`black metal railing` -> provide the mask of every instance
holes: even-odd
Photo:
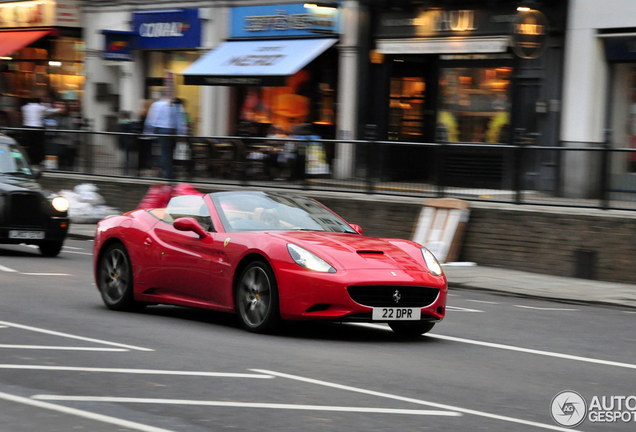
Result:
[[[537,146],[537,137],[517,129],[512,144],[456,143],[425,143],[367,140],[344,140],[223,136],[173,136],[179,144],[173,156],[175,180],[231,184],[413,196],[427,198],[451,197],[475,201],[608,209],[636,210],[636,149],[612,147],[610,134],[606,133],[605,142],[561,142],[559,146]],[[163,179],[159,161],[160,149],[156,142],[157,135],[69,130],[54,132],[66,134],[75,159],[64,171],[97,175]],[[19,142],[24,142],[22,135],[30,130],[25,128],[0,128],[0,132],[12,136]],[[61,171],[62,161],[49,158],[42,163],[45,171]],[[60,152],[50,146],[45,143],[48,152]]]

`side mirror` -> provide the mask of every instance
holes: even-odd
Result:
[[[183,217],[175,220],[173,225],[176,230],[183,231],[190,231],[194,232],[199,235],[200,238],[203,238],[207,236],[207,232],[199,223],[196,219],[189,217]]]
[[[349,224],[358,234],[362,235],[363,233],[363,228],[356,224]]]

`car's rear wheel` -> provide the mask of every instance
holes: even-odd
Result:
[[[280,322],[278,295],[275,277],[270,267],[266,262],[259,260],[251,263],[242,271],[235,292],[235,305],[237,313],[244,328],[251,332],[262,333],[272,332]]]
[[[397,334],[401,336],[408,337],[416,337],[426,333],[430,331],[434,327],[435,323],[427,322],[390,322],[389,327]]]
[[[105,250],[100,259],[98,270],[98,286],[105,304],[110,310],[125,311],[135,310],[144,306],[134,301],[133,294],[133,274],[129,256],[125,247],[121,244],[117,243],[110,246]]]
[[[54,257],[59,254],[61,250],[63,245],[63,241],[57,241],[55,242],[48,242],[40,244],[39,247],[41,254],[46,257]]]

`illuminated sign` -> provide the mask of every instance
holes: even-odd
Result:
[[[80,16],[80,9],[78,3],[74,0],[41,0],[37,1],[28,1],[20,2],[0,3],[0,28],[19,28],[42,27],[81,27]]]
[[[515,21],[513,22],[511,44],[513,50],[516,55],[524,59],[534,59],[540,57],[547,48],[549,31],[549,24],[547,19],[544,14],[536,10],[520,11]]]
[[[197,48],[201,46],[201,31],[202,27],[198,9],[173,9],[171,10],[139,11],[134,13],[134,21],[133,26],[136,37],[135,42],[135,48],[142,49],[174,49]]]

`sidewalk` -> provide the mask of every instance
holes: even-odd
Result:
[[[600,304],[636,308],[636,285],[624,284],[554,276],[490,267],[462,265],[451,265],[443,265],[450,288],[481,290],[535,298],[539,298],[567,302]],[[72,224],[67,238],[89,240],[94,238],[96,224]]]

